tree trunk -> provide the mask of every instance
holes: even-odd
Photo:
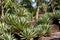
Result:
[[[39,13],[39,5],[37,8],[36,17],[36,21],[38,19]]]
[[[39,13],[39,8],[40,0],[37,0],[37,7],[36,11],[37,9],[36,14],[36,21],[38,19]]]
[[[2,7],[2,16],[1,16],[4,22],[4,0],[0,0],[2,1],[1,9]]]

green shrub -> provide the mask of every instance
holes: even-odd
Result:
[[[60,19],[60,11],[54,11],[56,12],[51,15],[53,15],[52,18]]]
[[[4,23],[0,23],[0,40],[16,40],[11,34],[11,26],[8,26],[8,25]]]
[[[45,14],[43,15],[38,19],[37,24],[51,24],[52,22],[51,16],[53,15],[50,14]]]
[[[6,23],[13,26],[13,27],[19,31],[24,30],[24,28],[29,27],[27,26],[31,26],[27,23],[27,19],[24,17],[18,17],[15,15],[6,15]]]
[[[18,9],[17,15],[21,17],[27,17],[30,13],[28,11],[25,7],[22,7]]]
[[[50,25],[43,24],[45,25],[38,25],[36,28],[36,30],[37,36],[41,37],[42,36],[46,36],[50,34],[51,32],[51,30]]]
[[[33,27],[29,27],[31,28],[27,28],[23,30],[23,33],[22,31],[20,36],[24,38],[21,39],[31,40],[29,39],[36,37],[36,33]]]
[[[10,33],[11,31],[11,26],[7,25],[8,24],[2,23],[0,21],[0,34],[5,33]]]
[[[7,33],[2,33],[4,34],[0,35],[0,40],[16,40],[12,35]]]
[[[29,21],[31,21],[35,18],[33,18],[33,13],[29,13],[29,15],[25,18]]]

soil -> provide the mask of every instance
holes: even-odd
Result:
[[[59,32],[60,30],[59,31],[59,26],[55,24],[53,24],[51,25],[52,31],[52,33],[57,32]]]
[[[60,32],[55,32],[57,33],[52,33],[50,37],[42,37],[37,40],[60,40]]]

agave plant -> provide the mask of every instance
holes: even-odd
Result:
[[[26,17],[30,14],[26,8],[22,7],[18,9],[17,15],[21,17],[21,16]]]
[[[8,25],[4,23],[0,23],[0,34],[5,33],[10,33],[11,30],[11,26]]]
[[[44,14],[44,15],[50,18],[51,20],[53,15],[52,14],[52,13],[48,13]]]
[[[23,30],[23,33],[22,31],[20,36],[24,38],[21,39],[32,40],[33,40],[34,37],[36,37],[36,31],[35,33],[34,28],[30,27],[31,28],[27,28]]]
[[[16,40],[12,37],[11,32],[11,27],[4,23],[1,23],[0,21],[0,40]]]
[[[11,0],[4,0],[4,2],[5,6],[4,4],[5,12],[6,12],[8,8],[10,10],[7,12],[12,13],[16,13],[15,9],[17,9],[18,5],[17,7],[16,3]]]
[[[30,14],[26,16],[28,17],[26,17],[28,21],[32,21],[33,19],[33,13],[28,13]]]
[[[38,25],[36,28],[37,36],[41,37],[42,36],[46,36],[50,34],[51,32],[51,27],[50,29],[49,25],[43,24],[45,25]]]
[[[37,23],[40,24],[51,24],[52,23],[52,19],[47,15],[49,14],[46,14],[44,15],[39,18]]]
[[[23,29],[29,26],[29,24],[27,22],[26,18],[24,17],[18,17],[15,15],[6,15],[6,23],[13,26],[15,29],[20,30],[18,31],[25,30]]]
[[[4,0],[5,2],[5,6],[3,7],[7,7],[11,5],[12,8],[12,1],[10,0]]]
[[[53,16],[53,18],[60,19],[60,11],[54,11],[56,12],[52,14]]]
[[[16,40],[12,35],[7,33],[2,33],[4,34],[0,35],[0,40]]]

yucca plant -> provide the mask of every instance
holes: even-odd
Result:
[[[33,13],[30,13],[26,8],[22,7],[19,9],[18,10],[18,11],[16,15],[18,15],[20,17],[26,17],[26,18],[28,21],[32,21],[33,19]]]
[[[44,15],[39,18],[37,23],[40,24],[51,24],[52,22],[51,16],[50,18],[48,15],[49,14],[46,14]]]
[[[49,13],[49,12],[45,14],[44,15],[50,18],[51,20],[53,15],[51,14],[53,13]]]
[[[4,0],[5,2],[5,6],[3,7],[7,7],[6,8],[10,6],[11,7],[12,7],[12,3],[13,4],[11,0]]]
[[[8,24],[2,23],[0,21],[0,40],[15,40],[13,36],[11,34],[11,26],[6,25]]]
[[[32,40],[33,40],[34,37],[36,37],[36,32],[35,32],[33,27],[29,27],[31,28],[27,28],[23,30],[23,33],[22,31],[20,36],[24,38],[21,39]]]
[[[26,18],[28,21],[32,21],[34,18],[33,17],[33,13],[29,13]]]
[[[51,29],[49,25],[43,24],[45,25],[38,25],[35,30],[36,30],[37,36],[41,37],[42,36],[46,36],[50,34],[51,33]]]
[[[52,18],[60,19],[60,11],[56,11],[51,15],[53,15]]]
[[[17,6],[18,7],[15,2],[14,2],[11,0],[4,0],[4,7],[5,11],[4,9],[5,13],[9,8],[9,11],[7,12],[12,13],[16,13],[15,9],[16,10],[17,10]]]
[[[19,17],[15,15],[11,14],[13,15],[8,15],[10,14],[6,15],[6,23],[13,26],[15,29],[20,30],[18,31],[25,30],[23,29],[27,27],[30,26],[27,22],[26,18],[24,17]]]
[[[0,35],[0,40],[16,40],[12,35],[7,33],[2,33],[4,34]]]
[[[8,24],[2,23],[0,21],[0,34],[5,33],[10,33],[11,31],[11,26],[7,25]]]
[[[24,7],[22,7],[16,10],[19,10],[17,11],[17,15],[21,17],[22,15],[22,17],[26,17],[30,14],[26,8]]]

